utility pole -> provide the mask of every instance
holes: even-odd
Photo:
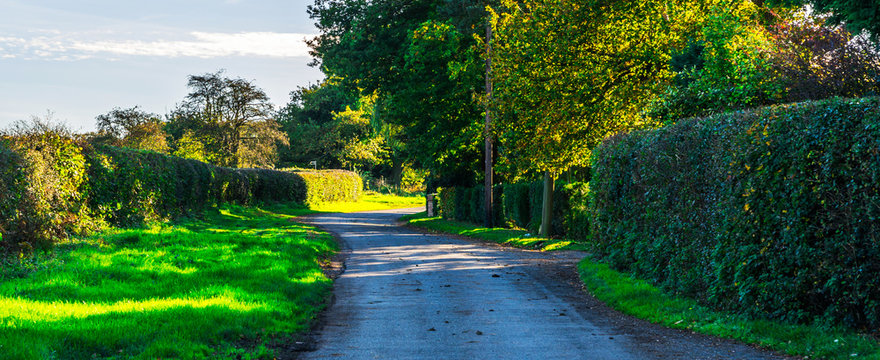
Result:
[[[485,75],[486,89],[486,98],[485,121],[484,129],[485,143],[485,219],[484,224],[487,228],[493,226],[493,148],[492,137],[491,116],[490,111],[492,95],[491,66],[491,44],[492,34],[491,23],[487,21],[486,28],[486,71]]]

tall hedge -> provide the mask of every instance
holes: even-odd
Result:
[[[170,219],[201,210],[205,207],[228,202],[247,204],[266,202],[291,202],[308,205],[326,201],[356,201],[363,187],[360,177],[354,173],[346,171],[291,172],[262,169],[231,169],[156,153],[106,146],[95,147],[77,142],[63,134],[44,132],[15,137],[7,137],[0,141],[0,232],[0,251],[28,252],[34,248],[51,246],[53,240],[102,228],[108,225],[135,226],[151,221]]]
[[[496,226],[524,228],[536,233],[540,225],[543,202],[543,181],[496,185],[493,189],[493,216]],[[585,183],[576,183],[566,184],[559,182],[554,193],[553,222],[551,228],[551,236],[568,238],[573,240],[584,241],[589,235],[589,218],[586,206],[590,187]],[[439,203],[439,213],[443,218],[482,224],[485,216],[484,194],[485,188],[481,186],[470,188],[455,187],[438,189]]]
[[[753,315],[795,321],[823,320],[876,329],[880,326],[880,181],[880,101],[876,98],[830,100],[771,107],[683,121],[673,126],[614,137],[595,150],[591,188],[592,235],[597,251],[617,266],[653,280],[667,289],[692,295],[709,304]]]

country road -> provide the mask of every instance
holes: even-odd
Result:
[[[299,354],[304,359],[780,359],[784,357],[745,345],[683,331],[667,329],[614,312],[584,292],[577,280],[575,266],[582,254],[570,252],[544,253],[514,249],[442,235],[428,234],[396,224],[396,218],[419,209],[312,216],[307,221],[335,234],[343,244],[346,269],[334,284],[334,302],[324,314],[315,334],[314,350]]]

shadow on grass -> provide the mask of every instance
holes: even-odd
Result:
[[[185,221],[175,225],[135,230],[118,230],[88,239],[92,246],[74,246],[48,263],[46,267],[25,277],[0,283],[0,359],[99,358],[214,358],[216,352],[233,351],[241,343],[262,344],[270,338],[303,331],[323,305],[332,283],[322,273],[319,262],[337,250],[331,237],[309,226],[289,222],[292,215],[232,206],[206,215],[204,219]]]

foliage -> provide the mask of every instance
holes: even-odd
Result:
[[[394,183],[399,183],[403,165],[412,162],[414,168],[431,170],[435,185],[472,185],[478,173],[482,135],[481,121],[482,107],[477,98],[482,89],[482,66],[473,36],[481,31],[485,14],[483,2],[478,0],[454,1],[422,0],[402,2],[396,0],[364,1],[317,0],[308,10],[321,33],[309,42],[315,61],[330,78],[338,79],[345,88],[361,94],[377,96],[373,120],[388,145]]]
[[[668,66],[671,50],[684,47],[686,36],[700,23],[712,1],[654,2],[624,2],[537,0],[519,2],[509,0],[492,10],[493,37],[491,59],[495,91],[492,102],[505,172],[549,171],[555,176],[571,167],[588,165],[590,150],[607,136],[619,131],[643,125],[638,113],[651,98],[660,92],[673,75]]]
[[[734,110],[787,102],[822,99],[834,96],[860,96],[877,93],[880,62],[873,45],[864,38],[856,38],[843,29],[826,26],[824,17],[806,14],[804,10],[793,12],[777,9],[772,22],[767,24],[766,9],[759,8],[748,2],[742,2],[736,11],[713,11],[685,50],[672,57],[671,66],[676,73],[675,82],[658,98],[654,100],[644,114],[658,122],[671,123],[686,117],[702,116]]]
[[[811,4],[815,11],[822,13],[829,13],[831,16],[830,20],[836,23],[845,25],[852,33],[860,33],[865,30],[868,33],[876,40],[880,34],[880,4],[875,0],[862,1],[850,0],[783,0],[779,2],[790,3]]]
[[[135,149],[148,150],[164,153],[168,153],[169,149],[167,141],[167,134],[163,131],[164,123],[158,115],[145,112],[137,106],[128,109],[115,108],[109,112],[96,117],[99,134],[108,136],[112,139],[110,145],[127,147]]]
[[[279,132],[271,116],[274,111],[265,92],[250,82],[239,78],[226,78],[222,70],[215,73],[189,76],[188,85],[191,91],[186,98],[169,116],[167,130],[172,137],[178,141],[175,153],[184,156],[191,155],[198,159],[204,159],[216,165],[231,167],[251,166],[274,157],[276,142],[284,143],[283,135]],[[192,141],[201,141],[203,148],[199,149],[193,146]],[[180,139],[187,139],[181,144]],[[186,150],[180,151],[181,145]]]
[[[879,230],[877,149],[880,145],[880,98],[840,99],[772,107],[684,121],[669,127],[609,138],[595,153],[591,191],[592,238],[596,251],[616,267],[648,279],[673,292],[692,295],[701,302],[755,316],[801,322],[816,321],[842,324],[861,329],[878,329],[880,316],[880,268],[875,261],[880,254],[880,247],[873,235]]]
[[[280,128],[282,127],[277,122],[270,120],[248,122],[241,130],[240,145],[238,149],[238,167],[245,168],[274,168],[279,159],[277,147],[289,145],[288,136]]]
[[[205,213],[200,219],[145,229],[115,230],[81,240],[79,244],[60,247],[58,256],[46,262],[42,268],[24,278],[3,279],[0,286],[0,359],[158,358],[215,359],[231,352],[255,355],[265,351],[270,360],[305,332],[324,304],[331,287],[320,266],[337,248],[331,236],[312,227],[292,222],[291,207],[277,206],[263,209],[225,206]]]
[[[502,224],[510,228],[530,230],[533,234],[538,231],[541,220],[543,181],[497,185],[493,191],[495,224]],[[587,241],[589,236],[589,216],[586,205],[590,187],[585,183],[564,184],[560,182],[555,189],[554,197],[553,220],[550,233],[554,237],[565,238],[576,241]],[[473,188],[457,187],[438,188],[439,208],[439,215],[445,219],[476,223],[483,223],[484,209],[483,186],[478,186]]]
[[[363,185],[362,178],[354,172],[339,170],[326,170],[322,171],[298,171],[293,173],[302,178],[305,184],[306,192],[303,203],[307,205],[312,206],[325,202],[357,202],[362,193]]]
[[[564,239],[552,239],[528,236],[527,231],[523,230],[500,228],[487,228],[475,225],[471,223],[444,219],[440,217],[426,217],[424,212],[402,219],[408,221],[408,225],[429,230],[491,241],[497,243],[525,249],[545,251],[568,250],[585,250],[585,244]]]
[[[835,96],[855,97],[880,94],[880,55],[877,51],[877,44],[869,41],[866,37],[853,35],[841,27],[828,26],[826,17],[814,15],[810,16],[800,11],[792,21],[781,24],[771,29],[777,44],[777,52],[773,54],[773,69],[786,86],[787,102],[824,99]]]
[[[784,94],[783,86],[772,70],[772,55],[775,51],[773,37],[766,27],[764,14],[767,10],[757,6],[751,2],[735,2],[732,8],[725,4],[716,4],[710,8],[708,16],[700,23],[700,27],[688,38],[688,46],[681,51],[675,52],[670,60],[670,69],[676,72],[674,80],[659,98],[654,99],[646,112],[646,116],[658,122],[671,123],[683,118],[699,115],[704,115],[780,102]]]
[[[820,324],[808,325],[798,325],[775,321],[748,319],[729,312],[713,311],[691,299],[665,293],[648,282],[614,270],[586,256],[578,266],[581,278],[589,292],[602,302],[625,314],[669,327],[725,338],[729,338],[793,355],[799,355],[805,358],[838,359],[876,359],[880,352],[880,345],[875,338],[859,334],[847,329],[826,327]]]
[[[4,158],[2,169],[2,185],[0,199],[0,233],[4,234],[0,247],[13,252],[31,253],[34,248],[43,249],[50,247],[56,239],[65,238],[71,233],[86,232],[94,226],[88,207],[84,206],[84,195],[80,190],[86,183],[86,163],[79,146],[74,140],[69,130],[53,121],[50,114],[45,118],[34,117],[29,121],[19,121],[3,135],[0,152]]]
[[[341,87],[337,79],[328,78],[318,84],[302,87],[292,92],[290,102],[279,110],[275,117],[289,137],[289,146],[280,149],[280,160],[282,164],[306,167],[310,161],[315,161],[323,168],[333,168],[342,166],[334,158],[328,157],[328,152],[324,147],[326,143],[323,139],[328,133],[334,121],[334,114],[345,111],[347,107],[354,106],[359,99]]]

